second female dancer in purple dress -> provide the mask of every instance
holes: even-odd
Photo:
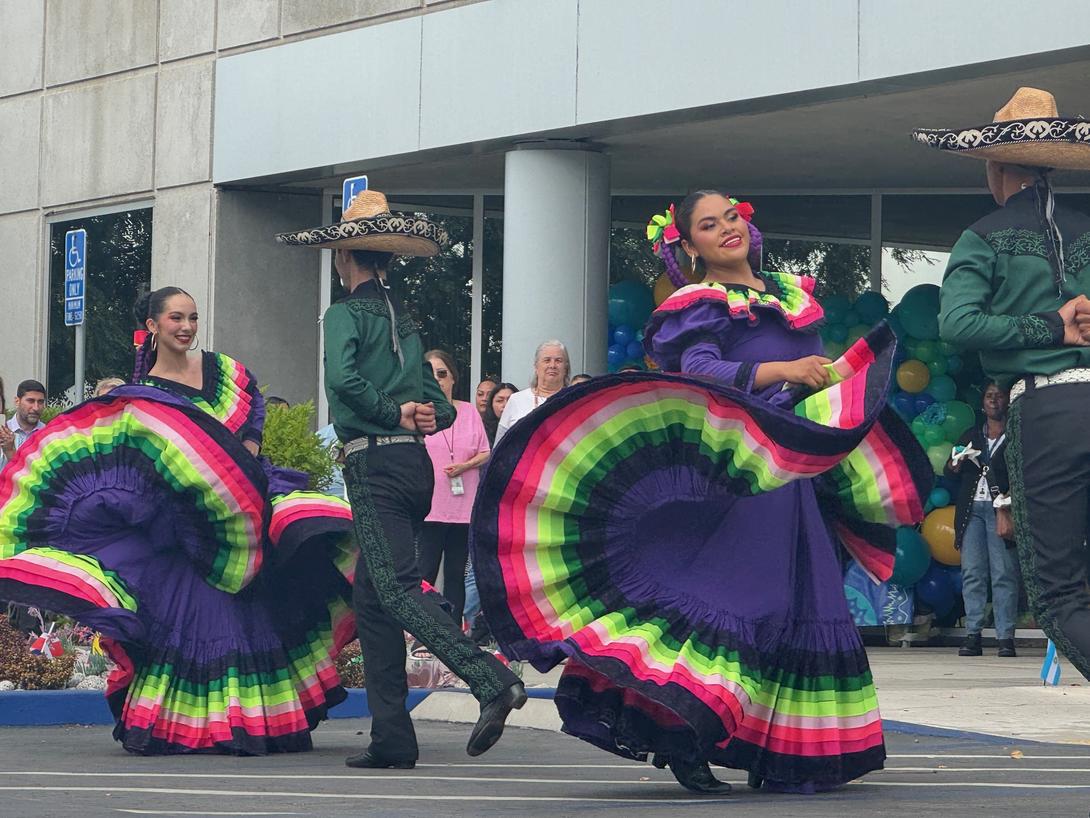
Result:
[[[760,271],[760,233],[749,223],[753,208],[716,191],[698,191],[652,222],[649,230],[678,290],[658,307],[645,330],[645,350],[668,374],[622,373],[569,388],[517,425],[496,448],[475,508],[473,555],[485,613],[504,651],[543,670],[567,660],[555,699],[566,732],[621,756],[667,764],[682,785],[697,792],[724,793],[731,787],[713,776],[709,764],[745,769],[751,786],[806,792],[834,787],[884,766],[885,751],[875,691],[864,648],[845,599],[837,539],[878,580],[892,570],[893,527],[920,520],[931,468],[910,433],[886,406],[895,341],[888,327],[879,327],[834,362],[822,357],[818,331],[823,315],[810,278]],[[688,285],[679,262],[703,273],[703,283]]]

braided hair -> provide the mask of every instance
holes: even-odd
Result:
[[[145,331],[147,318],[156,319],[165,311],[167,300],[176,295],[185,295],[191,297],[185,290],[174,286],[166,286],[151,292],[144,291],[134,304],[133,313],[137,328]],[[143,380],[154,366],[157,358],[153,334],[148,333],[136,351],[132,379],[133,384]]]

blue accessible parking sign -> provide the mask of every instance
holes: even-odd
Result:
[[[65,277],[64,284],[65,322],[66,326],[75,326],[82,325],[84,321],[85,305],[86,251],[86,229],[70,230],[65,235]]]
[[[347,210],[353,198],[359,193],[368,189],[368,177],[365,175],[345,179],[342,186],[342,211]]]

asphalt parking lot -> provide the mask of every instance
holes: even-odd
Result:
[[[919,818],[923,816],[1086,816],[1090,807],[1090,747],[1026,743],[1017,745],[976,737],[952,738],[888,733],[888,769],[834,792],[811,796],[793,796],[749,790],[738,771],[718,771],[736,787],[728,797],[699,797],[682,790],[667,772],[618,759],[562,734],[528,729],[510,729],[494,750],[475,760],[464,755],[467,725],[417,721],[422,757],[415,771],[354,771],[343,766],[343,758],[366,744],[366,719],[329,721],[317,731],[315,752],[258,758],[207,756],[142,758],[123,753],[104,727],[0,728],[0,815],[21,817],[159,815],[220,816],[554,816],[587,815],[629,818],[636,816],[837,816],[856,815]]]

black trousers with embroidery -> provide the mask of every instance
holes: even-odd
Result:
[[[404,630],[411,634],[470,686],[471,692],[482,704],[490,701],[519,679],[492,655],[482,651],[460,631],[435,595],[422,593],[414,543],[430,507],[434,480],[431,462],[423,444],[404,443],[370,448],[349,455],[343,469],[361,555],[356,571],[353,596],[371,716],[371,751],[386,760],[417,760],[418,748],[412,722],[406,709],[407,685]]]
[[[1090,414],[1090,383],[1072,383],[1027,390],[1011,407],[1008,428],[1007,461],[1020,562],[1028,596],[1037,622],[1057,647],[1086,678],[1090,679],[1090,595],[1087,541],[1090,536],[1090,437],[1087,433],[1087,419]]]

